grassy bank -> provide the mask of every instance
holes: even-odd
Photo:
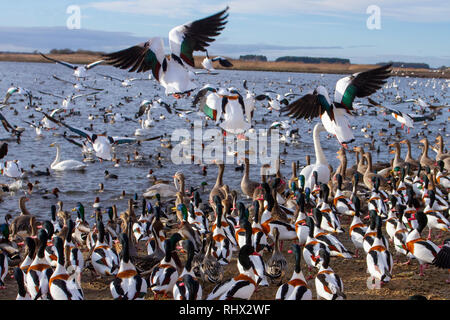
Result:
[[[309,64],[297,62],[279,62],[271,61],[267,62],[238,60],[230,59],[234,66],[227,69],[261,71],[286,72],[315,73],[349,74],[369,69],[374,67],[373,65],[355,64],[329,64],[325,63],[315,64]],[[444,71],[440,71],[425,69],[401,68],[393,68],[395,76],[404,76],[430,78],[450,78],[450,68]],[[101,55],[82,53],[75,53],[71,54],[49,54],[50,57],[76,64],[86,64],[101,59]],[[0,53],[0,61],[31,62],[50,62],[38,54],[26,53]],[[196,56],[195,59],[196,66],[200,66],[204,56]]]

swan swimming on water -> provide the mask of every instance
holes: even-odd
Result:
[[[76,170],[84,170],[87,166],[87,165],[79,161],[71,159],[61,161],[60,151],[60,147],[58,143],[53,143],[49,146],[52,147],[56,147],[57,150],[56,157],[52,164],[50,168],[57,171]]]

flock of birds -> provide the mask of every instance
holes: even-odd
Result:
[[[277,286],[273,300],[311,300],[315,291],[317,299],[346,299],[343,280],[332,268],[333,259],[350,260],[364,252],[370,282],[379,287],[387,284],[395,275],[395,255],[419,262],[419,275],[423,276],[427,265],[450,270],[450,240],[440,240],[449,229],[450,154],[446,153],[444,144],[445,128],[436,136],[435,159],[428,156],[430,144],[426,135],[420,141],[424,151],[418,160],[412,158],[410,140],[401,138],[400,131],[384,142],[396,154],[390,163],[373,163],[374,136],[367,152],[363,146],[348,147],[355,139],[350,118],[364,113],[364,105],[372,112],[381,108],[409,130],[417,122],[433,121],[449,105],[431,105],[420,99],[410,100],[397,96],[392,104],[413,102],[420,107],[420,115],[409,114],[381,104],[368,97],[368,104],[354,103],[355,98],[366,98],[386,87],[392,73],[390,64],[344,77],[336,82],[333,101],[323,85],[314,82],[315,89],[303,94],[291,92],[282,95],[271,89],[257,95],[243,81],[244,95],[237,88],[206,84],[193,95],[193,109],[180,109],[176,104],[170,105],[159,97],[143,101],[133,118],[105,109],[104,123],[138,122],[135,137],[106,135],[93,127],[77,128],[65,120],[80,112],[72,106],[78,98],[87,97],[95,100],[105,90],[82,83],[92,68],[105,63],[134,72],[152,71],[148,78],[122,78],[99,74],[126,87],[139,80],[157,82],[175,99],[187,99],[196,89],[195,76],[214,74],[213,62],[218,61],[223,67],[232,67],[231,63],[223,57],[210,58],[206,48],[226,25],[227,10],[174,28],[169,33],[170,55],[166,56],[161,38],[152,38],[146,42],[105,56],[102,60],[80,67],[42,55],[46,59],[73,69],[76,83],[53,75],[56,80],[72,86],[77,92],[67,96],[37,90],[42,94],[62,99],[60,107],[46,112],[37,102],[41,99],[32,90],[14,86],[8,90],[0,108],[9,106],[12,95],[22,95],[27,98],[27,109],[31,108],[43,117],[38,123],[26,122],[36,130],[37,137],[62,128],[76,135],[71,136],[65,131],[60,137],[82,149],[83,161],[71,159],[61,160],[60,144],[54,143],[56,158],[45,171],[23,170],[19,160],[1,162],[1,175],[16,179],[13,184],[2,184],[2,197],[8,197],[8,193],[26,192],[19,200],[20,214],[14,217],[8,214],[0,228],[0,287],[5,288],[4,279],[11,270],[18,287],[17,299],[84,300],[82,280],[88,271],[95,277],[109,279],[111,298],[130,300],[162,296],[180,300],[221,299],[251,299],[256,290]],[[93,205],[94,224],[88,222],[84,206],[80,201],[72,210],[77,216],[74,222],[58,196],[58,188],[43,191],[42,197],[52,202],[50,215],[47,220],[29,211],[25,203],[40,189],[36,183],[23,183],[31,176],[52,176],[51,171],[81,171],[97,160],[119,164],[115,149],[124,144],[138,145],[158,139],[170,149],[166,133],[151,137],[155,120],[150,111],[158,108],[183,119],[195,111],[214,122],[224,133],[245,140],[254,130],[256,104],[268,101],[268,111],[295,118],[271,123],[270,129],[286,130],[279,138],[286,146],[299,144],[299,130],[291,127],[299,119],[311,120],[320,117],[312,132],[316,163],[307,162],[302,168],[299,161],[292,161],[292,176],[288,179],[281,174],[281,157],[276,164],[276,174],[270,174],[270,165],[261,165],[261,178],[258,182],[250,177],[250,160],[244,156],[242,166],[234,168],[243,172],[239,190],[233,190],[223,180],[227,168],[219,158],[214,162],[218,169],[217,181],[209,190],[195,181],[187,181],[182,171],[176,171],[172,182],[156,179],[151,169],[147,177],[154,182],[139,198],[137,193],[129,200],[127,209],[119,213],[115,204],[103,209],[98,196]],[[328,132],[327,138],[336,138],[342,147],[338,152],[339,166],[335,171],[330,165],[321,146],[320,132]],[[1,113],[0,120],[12,137],[0,147],[0,159],[6,157],[13,141],[19,146],[24,128],[11,125]],[[283,251],[284,241],[290,241],[295,264],[292,274],[287,274],[290,264]],[[203,51],[207,53],[202,65],[206,71],[195,71],[193,51]],[[347,152],[355,153],[356,165],[347,167]],[[348,236],[355,250],[347,249],[342,240]],[[405,158],[401,158],[401,144],[406,144],[408,152]],[[105,179],[118,179],[117,175],[105,170]],[[215,285],[210,292],[203,292],[206,282]],[[301,263],[307,266],[309,275],[305,277]],[[437,230],[441,233],[432,240],[432,230]],[[143,159],[136,149],[134,159]],[[421,237],[425,227],[429,232],[427,237]],[[348,220],[348,231],[344,231],[344,220]],[[202,174],[207,175],[207,166],[203,164]],[[314,288],[307,282],[314,278]]]

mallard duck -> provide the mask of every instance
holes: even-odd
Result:
[[[209,222],[207,217],[203,211],[199,208],[201,201],[199,193],[196,191],[194,195],[194,201],[189,204],[189,210],[188,221],[200,234],[204,234],[208,232],[209,232]]]
[[[147,282],[138,274],[134,265],[130,260],[129,243],[129,239],[126,233],[121,233],[119,237],[122,246],[120,264],[118,272],[114,280],[110,284],[110,289],[113,299],[118,300],[143,300],[147,292]]]
[[[317,299],[319,300],[322,298],[328,300],[345,300],[346,296],[344,293],[344,288],[343,283],[340,277],[333,270],[329,265],[330,258],[330,254],[324,249],[319,249],[320,263],[320,267],[315,279],[315,283],[317,295]]]
[[[158,295],[160,294],[164,297],[173,292],[173,288],[179,276],[177,263],[174,256],[176,256],[176,252],[174,252],[176,245],[176,243],[182,239],[182,236],[178,233],[174,233],[169,240],[164,241],[165,255],[158,265],[154,267],[151,273],[149,278],[150,288],[154,294],[154,300],[158,299]]]
[[[278,288],[275,298],[275,300],[312,300],[312,293],[310,289],[307,284],[306,280],[301,269],[300,263],[301,259],[301,250],[299,244],[293,244],[292,249],[295,258],[295,262],[294,271],[289,281]]]
[[[202,300],[202,288],[200,283],[196,277],[192,269],[192,261],[194,257],[194,247],[193,243],[189,240],[185,240],[183,243],[183,247],[187,253],[187,258],[184,269],[179,277],[176,282],[173,288],[173,296],[175,300]]]
[[[220,283],[223,278],[223,266],[217,259],[213,254],[214,241],[212,233],[208,233],[206,240],[206,252],[203,260],[201,265],[201,269],[203,276],[204,280],[208,279],[207,280],[212,283]]]
[[[47,245],[48,236],[45,230],[40,229],[38,233],[38,238],[39,242],[38,251],[33,261],[29,267],[26,277],[26,284],[27,292],[29,293],[32,300],[36,300],[39,299],[44,300],[48,299],[49,291],[49,280],[52,275],[53,271],[50,265],[45,258],[45,249]]]
[[[59,236],[55,236],[53,240],[54,245],[56,249],[58,259],[56,268],[51,276],[49,280],[49,290],[52,300],[83,300],[84,296],[83,291],[81,287],[81,283],[77,282],[76,278],[71,279],[65,267],[64,249],[63,240]]]
[[[240,299],[249,300],[253,294],[256,288],[255,276],[253,271],[251,262],[249,257],[254,251],[252,247],[246,245],[239,249],[238,260],[244,270],[238,275],[215,286],[211,293],[207,296],[206,300],[212,300],[216,299],[223,300],[227,300]]]
[[[279,239],[280,233],[277,227],[274,227],[273,231],[274,241],[274,247],[271,258],[267,261],[266,268],[267,273],[272,283],[276,280],[279,280],[279,285],[282,283],[283,277],[287,269],[287,263],[286,259],[280,250],[279,245]]]

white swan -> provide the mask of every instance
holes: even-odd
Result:
[[[326,158],[323,152],[320,142],[320,132],[326,131],[324,127],[321,123],[317,123],[314,128],[313,133],[313,138],[315,151],[316,163],[305,167],[299,174],[305,176],[305,188],[308,187],[312,190],[314,185],[313,172],[317,171],[318,175],[318,179],[317,183],[321,182],[327,184],[330,178],[330,171],[328,163]]]
[[[70,159],[68,160],[61,161],[60,158],[60,148],[59,144],[55,143],[51,143],[50,147],[56,147],[57,150],[56,157],[52,164],[50,168],[53,170],[59,171],[74,170],[84,170],[87,165],[79,161]]]

